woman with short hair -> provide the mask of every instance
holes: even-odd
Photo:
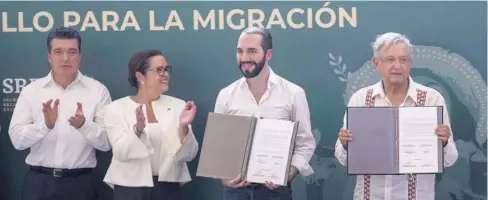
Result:
[[[115,101],[106,107],[104,121],[112,148],[113,157],[104,180],[109,185],[114,189],[114,200],[181,200],[180,186],[192,180],[186,163],[194,159],[198,150],[198,144],[192,131],[191,125],[196,113],[196,104],[192,101],[186,102],[178,98],[162,94],[167,91],[172,69],[167,63],[162,53],[156,50],[136,52],[131,58],[129,64],[129,83],[138,90],[135,96],[126,96]]]

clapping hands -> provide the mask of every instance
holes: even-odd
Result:
[[[196,106],[194,102],[192,101],[188,101],[185,106],[180,115],[180,120],[179,118],[180,126],[181,127],[185,127],[189,125],[193,120],[196,114]]]
[[[142,132],[144,129],[146,125],[146,118],[143,111],[143,105],[139,105],[141,106],[137,107],[135,112],[136,116],[136,125],[135,125],[137,132]]]
[[[70,125],[78,129],[82,127],[85,122],[85,119],[82,108],[82,104],[81,103],[77,103],[77,108],[74,116],[70,117],[71,118],[67,121],[71,124]]]
[[[53,129],[55,125],[56,121],[58,117],[58,111],[59,103],[60,103],[59,99],[54,100],[54,101],[51,99],[41,105],[43,106],[42,110],[46,126],[49,129]],[[82,108],[82,104],[81,103],[77,103],[77,108],[75,112],[74,116],[70,117],[68,121],[70,125],[78,129],[82,127],[85,123],[85,119]]]
[[[51,105],[53,102],[53,100],[51,99],[44,103],[42,103],[43,108],[42,109],[45,121],[46,127],[49,129],[53,129],[56,121],[58,117],[58,111],[59,99],[54,100],[54,104],[52,107]]]

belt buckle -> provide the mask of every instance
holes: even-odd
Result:
[[[53,169],[53,176],[58,178],[61,177],[62,177],[61,172],[63,172],[63,169]]]

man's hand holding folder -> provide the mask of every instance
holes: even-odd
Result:
[[[291,182],[298,173],[298,169],[296,167],[292,166],[290,166],[290,168],[289,173],[287,178],[287,182]],[[279,185],[277,185],[270,181],[266,181],[264,184],[268,189],[273,190],[279,187]]]
[[[345,150],[346,148],[347,150],[347,142],[351,140],[352,140],[352,135],[349,130],[342,128],[341,128],[339,133],[338,136],[339,134],[339,139],[341,143]]]
[[[245,178],[241,178],[240,174],[239,176],[234,179],[230,180],[222,180],[223,185],[230,188],[240,188],[245,187],[251,184],[251,182],[246,181],[246,179]]]
[[[224,186],[231,188],[240,188],[248,186],[252,184],[252,182],[246,181],[245,176],[242,180],[241,176],[239,176],[234,179],[230,180],[221,180]],[[290,166],[290,171],[288,175],[288,182],[291,182],[298,173],[298,169],[296,167],[292,166]],[[273,190],[280,186],[278,185],[277,185],[270,181],[266,181],[264,184],[267,188]]]
[[[446,146],[451,135],[450,133],[451,133],[449,126],[443,124],[436,127],[435,132],[440,140],[443,142],[443,146]]]

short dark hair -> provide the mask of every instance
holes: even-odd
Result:
[[[261,46],[265,52],[269,49],[272,49],[272,38],[271,33],[267,29],[259,27],[249,27],[242,31],[241,35],[246,34],[257,34],[262,36]]]
[[[81,53],[81,36],[78,31],[73,28],[69,27],[58,27],[50,32],[48,35],[47,40],[47,48],[49,52],[51,51],[52,47],[52,40],[55,39],[76,39],[78,43],[78,49]]]
[[[159,55],[163,56],[161,52],[157,50],[142,50],[144,51],[139,51],[133,54],[131,57],[128,65],[129,75],[128,81],[132,87],[138,88],[138,84],[136,76],[136,72],[139,72],[143,74],[146,74],[146,70],[149,68],[148,61],[151,57],[157,56]]]

